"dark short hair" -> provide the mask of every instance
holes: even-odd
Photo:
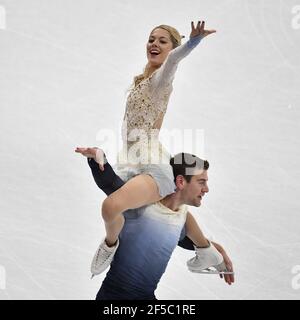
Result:
[[[203,160],[196,156],[192,154],[186,153],[179,153],[170,159],[170,165],[171,165],[173,169],[174,180],[176,183],[176,178],[178,175],[182,175],[186,180],[188,183],[192,180],[191,179],[194,174],[192,173],[196,170],[208,170],[209,166],[209,162],[207,160]]]

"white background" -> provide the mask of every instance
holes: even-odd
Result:
[[[217,29],[217,33],[205,39],[179,66],[174,83],[174,88],[163,127],[169,129],[201,129],[204,133],[202,149],[206,158],[210,161],[209,178],[210,191],[200,208],[191,208],[203,229],[226,248],[233,261],[236,273],[236,283],[230,287],[216,276],[188,273],[185,263],[193,254],[177,247],[156,292],[158,299],[299,299],[300,232],[299,201],[300,158],[299,139],[300,14],[299,1],[229,1],[120,0],[116,1],[76,0],[46,0],[0,1],[0,125],[0,264],[1,268],[0,299],[94,299],[105,275],[90,280],[89,266],[94,252],[104,235],[104,228],[100,215],[100,205],[105,196],[95,186],[85,159],[74,152],[76,146],[102,146],[98,133],[105,129],[112,130],[118,136],[125,105],[125,96],[134,76],[141,72],[146,63],[145,45],[151,28],[162,23],[172,25],[188,38],[191,20],[205,20],[207,28]],[[170,152],[183,151],[184,146],[174,145]],[[113,163],[116,156],[111,152],[108,159]]]

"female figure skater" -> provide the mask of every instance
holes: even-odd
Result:
[[[169,194],[173,193],[175,189],[174,179],[172,169],[169,163],[170,156],[163,148],[158,140],[158,135],[166,111],[169,98],[172,91],[172,84],[179,61],[188,55],[200,42],[203,38],[217,31],[214,30],[205,30],[205,21],[199,22],[196,27],[192,21],[190,38],[185,44],[181,45],[181,37],[177,30],[167,25],[161,25],[154,28],[150,34],[146,47],[148,63],[145,68],[144,73],[134,78],[134,86],[127,98],[126,109],[122,129],[124,146],[119,156],[117,168],[118,173],[126,183],[119,189],[107,197],[102,203],[102,216],[105,223],[106,237],[99,247],[93,261],[97,266],[93,273],[98,274],[107,268],[112,260],[119,243],[118,237],[124,223],[124,217],[122,213],[127,210],[140,207],[157,202]],[[88,157],[95,158],[102,171],[105,155],[101,149],[93,148],[78,148],[74,150]],[[208,242],[204,237],[195,245],[208,247]],[[194,229],[187,224],[187,234]],[[139,141],[136,141],[138,135]]]

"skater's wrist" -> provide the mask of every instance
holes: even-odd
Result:
[[[87,158],[89,166],[92,168],[97,168],[98,170],[99,165],[95,160],[94,158],[89,157]]]
[[[211,242],[220,253],[225,253],[225,251],[223,247],[219,244],[212,241]]]

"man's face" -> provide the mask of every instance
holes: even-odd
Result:
[[[190,182],[185,181],[182,190],[181,190],[184,201],[185,204],[193,206],[198,207],[201,205],[201,201],[204,195],[208,192],[209,192],[208,183],[207,185],[208,179],[207,170],[196,170],[190,181]]]

